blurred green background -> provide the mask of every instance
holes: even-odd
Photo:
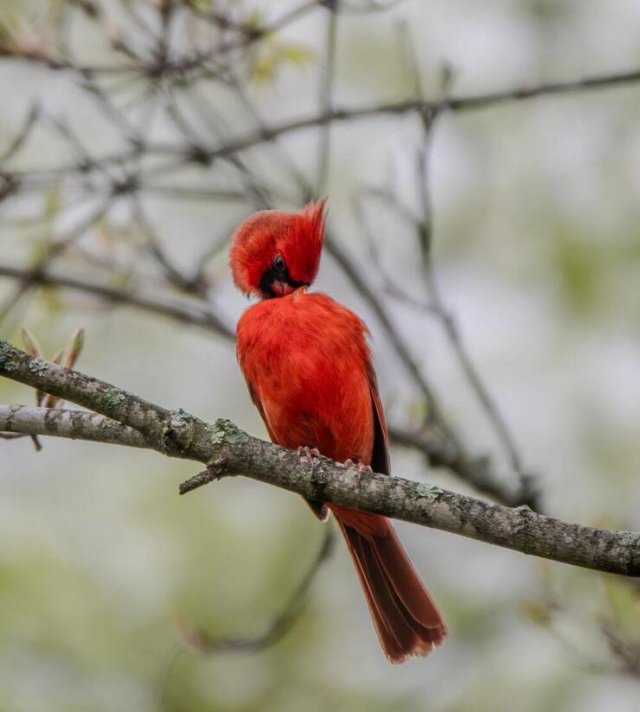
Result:
[[[320,570],[299,621],[283,639],[264,652],[201,657],[185,648],[179,624],[200,626],[213,637],[259,634],[295,589],[322,540],[322,528],[298,498],[248,480],[227,480],[180,499],[177,484],[197,468],[149,453],[75,442],[46,440],[41,454],[22,441],[0,443],[0,711],[200,710],[261,711],[326,710],[631,712],[638,709],[640,663],[639,588],[631,582],[538,560],[430,530],[398,524],[400,535],[445,613],[452,636],[433,656],[392,668],[381,655],[351,563],[341,545]],[[434,133],[429,169],[434,209],[434,254],[441,289],[478,366],[514,433],[528,468],[538,476],[548,513],[566,520],[623,529],[640,529],[638,472],[640,415],[640,84],[508,104],[465,114],[444,114]],[[339,18],[334,103],[354,106],[409,97],[413,88],[402,63],[395,23],[405,22],[415,44],[427,95],[436,96],[443,61],[455,69],[454,95],[463,96],[640,67],[640,5],[634,0],[413,1],[373,14],[350,12]],[[231,345],[192,327],[61,291],[39,290],[22,300],[0,332],[19,345],[21,326],[29,327],[52,355],[78,325],[88,332],[79,368],[170,408],[180,407],[208,419],[227,417],[254,434],[266,435],[247,395]],[[420,136],[417,118],[392,115],[334,127],[328,181],[330,227],[375,284],[376,272],[352,209],[354,194],[364,186],[394,186],[408,204],[417,204],[411,173]],[[68,74],[16,61],[0,62],[0,143],[9,145],[35,98],[55,116],[64,116],[96,155],[108,152],[114,137]],[[316,112],[328,13],[320,7],[287,26],[278,39],[295,49],[266,70],[267,79],[247,85],[250,96],[269,122]],[[388,297],[388,307],[445,405],[447,415],[474,448],[500,461],[494,438],[434,319]],[[185,266],[250,212],[248,205],[154,197],[144,200],[168,256]],[[0,262],[27,266],[53,233],[65,229],[65,210],[73,200],[62,188],[0,204]],[[359,312],[370,323],[381,390],[391,421],[409,421],[418,399],[369,310],[330,259],[325,259],[317,285]],[[368,201],[382,262],[415,296],[423,294],[415,248],[403,223],[375,201]],[[129,214],[122,207],[82,243],[92,255],[112,259],[130,279],[136,276],[136,238],[123,238]],[[40,167],[64,161],[69,151],[45,131],[36,132],[15,166]],[[233,322],[247,303],[231,286],[224,251],[207,267],[223,310]],[[10,28],[40,26],[55,3],[2,0],[0,15]],[[397,449],[392,454],[394,471],[465,492],[464,486],[444,472],[427,472],[417,455]],[[291,158],[310,176],[315,170],[319,132],[314,129],[283,140]],[[249,163],[282,187],[287,179],[268,146],[249,152]],[[72,38],[83,58],[104,62],[110,54],[80,22]],[[299,2],[238,4],[238,12],[274,18]],[[0,402],[32,403],[30,390],[1,380]],[[203,86],[232,125],[235,110],[213,87]],[[69,258],[58,271],[92,277],[86,265]],[[116,25],[125,16],[119,0],[101,3]],[[614,642],[620,638],[636,657],[629,669]],[[170,138],[171,129],[158,120],[148,131]],[[138,1],[140,13],[154,13],[153,3]],[[16,287],[0,279],[0,298]],[[205,181],[203,169],[184,180]]]

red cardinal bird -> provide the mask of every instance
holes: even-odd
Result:
[[[234,233],[230,261],[234,282],[244,293],[256,295],[262,300],[246,310],[237,325],[237,355],[251,395],[273,442],[308,454],[315,450],[336,461],[357,463],[361,467],[370,466],[376,472],[389,474],[388,436],[370,351],[366,340],[367,328],[360,318],[325,294],[307,291],[317,274],[324,235],[324,201],[310,203],[300,212],[261,211],[244,221]],[[318,516],[325,519],[327,507],[336,517],[355,565],[383,651],[394,664],[412,655],[425,655],[444,640],[447,630],[435,603],[404,550],[388,518],[357,511],[331,503],[309,502]]]

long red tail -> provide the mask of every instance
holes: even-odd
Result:
[[[357,513],[337,507],[331,507],[339,523],[357,571],[383,651],[392,663],[399,663],[413,655],[426,655],[446,638],[447,632],[443,619],[432,597],[417,573],[389,521],[384,517]],[[362,516],[364,526],[353,527],[353,523],[359,524]]]

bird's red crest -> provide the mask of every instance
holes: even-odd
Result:
[[[281,285],[276,291],[280,294],[285,294],[300,286],[312,284],[318,270],[324,235],[324,212],[325,200],[308,203],[301,212],[266,211],[258,212],[244,221],[235,231],[230,256],[230,263],[235,284],[244,292],[264,296],[276,296],[271,290],[274,283]],[[279,273],[276,266],[281,264],[285,266]]]

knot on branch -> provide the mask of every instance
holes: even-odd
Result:
[[[169,415],[162,433],[162,445],[166,454],[171,455],[180,455],[185,453],[189,449],[193,439],[193,432],[197,419],[181,408],[176,411],[172,411]]]
[[[138,191],[139,186],[139,182],[136,176],[131,175],[119,181],[114,181],[111,187],[111,194],[115,197]]]
[[[209,167],[214,159],[211,153],[206,147],[196,144],[191,144],[188,149],[188,158],[195,163],[205,167]]]
[[[0,174],[0,203],[6,198],[10,196],[18,190],[20,186],[20,182],[13,176],[8,175],[4,174]]]
[[[327,9],[332,12],[337,12],[338,10],[339,0],[320,0],[319,5]]]
[[[212,426],[208,426],[208,443],[211,454],[205,470],[190,478],[180,485],[180,494],[185,494],[189,492],[224,476],[235,474],[234,468],[229,466],[234,462],[234,454],[242,459],[242,448],[250,441],[250,437],[228,419],[218,419]]]

